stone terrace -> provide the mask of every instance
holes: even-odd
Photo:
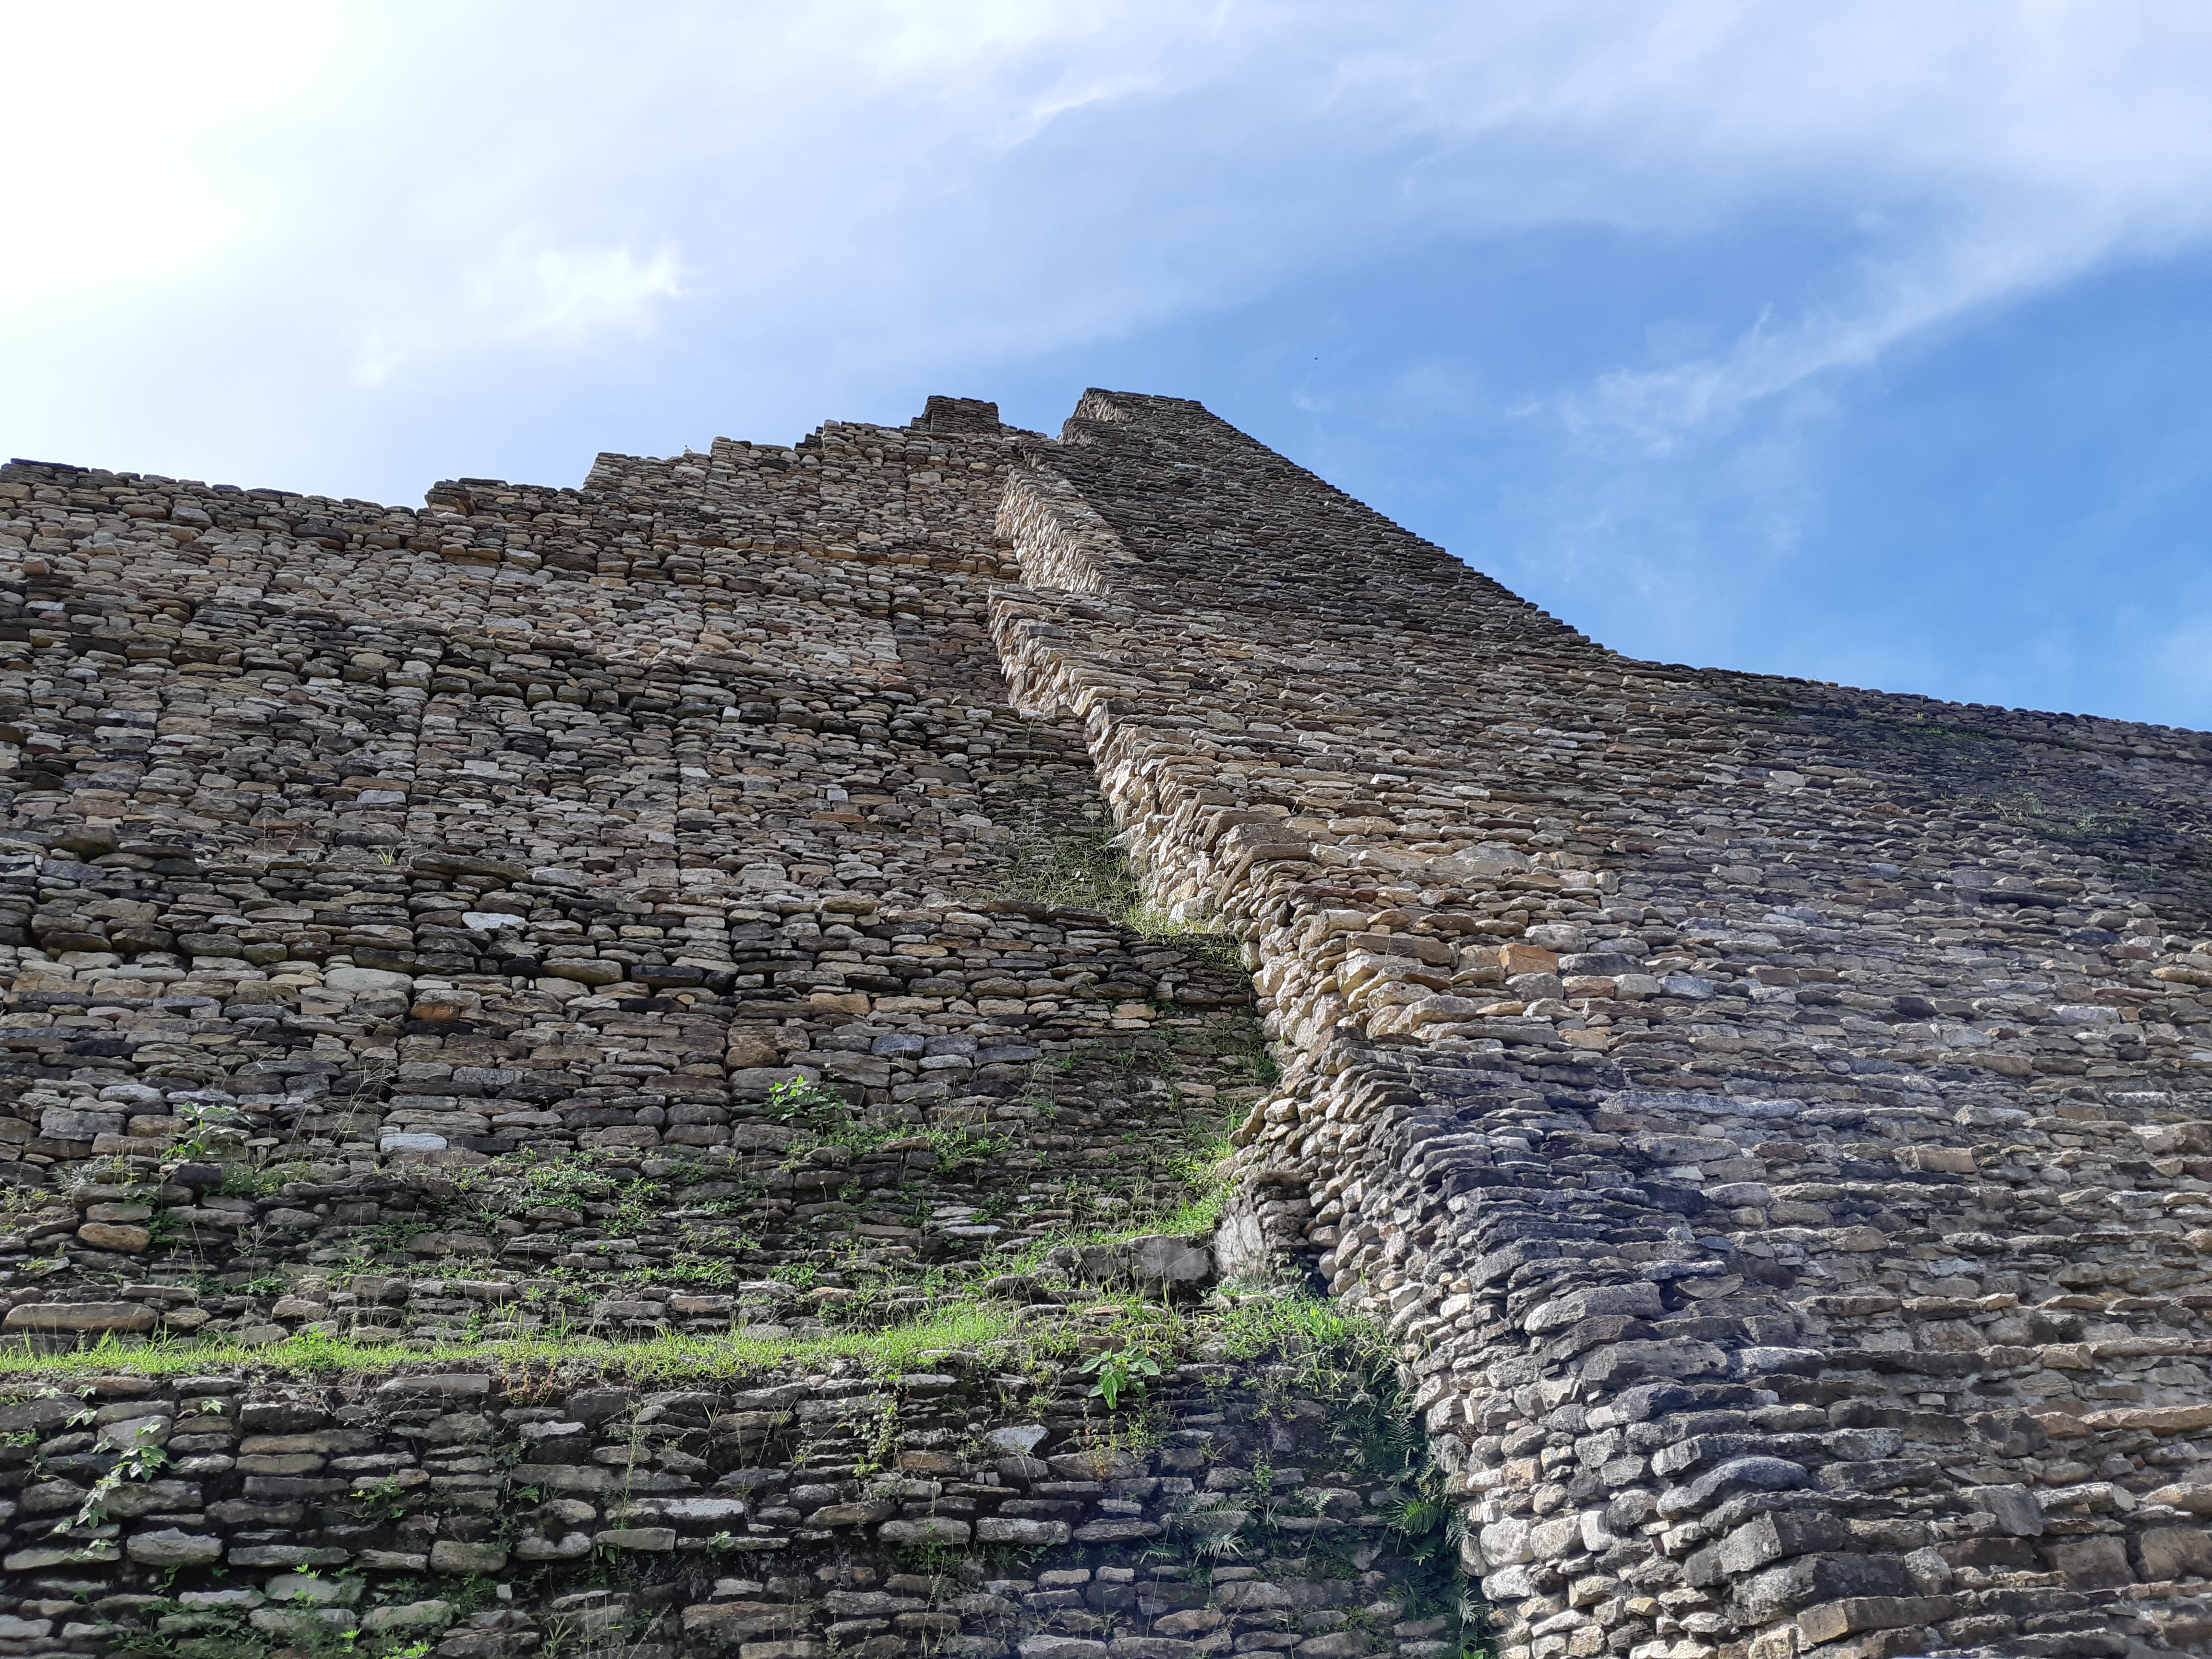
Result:
[[[20,1492],[0,1651],[106,1653],[141,1613],[201,1643],[299,1638],[296,1568],[356,1585],[316,1618],[392,1644],[426,1629],[452,1659],[599,1632],[750,1659],[956,1650],[959,1659],[1183,1659],[1224,1649],[1441,1659],[1459,1626],[1383,1589],[1421,1555],[1395,1508],[1419,1481],[1259,1425],[1343,1407],[1198,1334],[1164,1343],[1157,1449],[1100,1442],[1076,1358],[1137,1351],[1086,1283],[1188,1300],[1220,1276],[1325,1289],[1387,1329],[1504,1654],[1687,1659],[2212,1650],[2212,974],[2204,735],[1636,661],[1613,654],[1183,400],[1091,392],[1056,441],[947,398],[905,428],[830,422],[799,445],[599,460],[581,489],[441,483],[421,512],[19,461],[1,473],[0,736],[14,750],[0,848],[4,1328],[36,1352],[144,1336],[295,1348],[301,1333],[387,1345],[390,1372],[348,1393],[240,1366],[173,1384],[117,1370],[86,1409],[27,1384],[0,1470]],[[461,1370],[427,1355],[501,1339],[817,1340],[910,1322],[955,1289],[1064,1338],[950,1348],[896,1386],[818,1358],[673,1394],[605,1377]],[[1234,1128],[1229,1200],[1212,1241],[1168,1228],[1215,1128]],[[223,1561],[276,1603],[154,1605],[153,1573]],[[78,1506],[146,1434],[187,1453],[173,1474],[93,1517]],[[1085,907],[1109,834],[1144,877],[1152,919]],[[915,1427],[857,1476],[849,1401]],[[574,1576],[613,1559],[675,1564],[611,1591]],[[1302,1511],[1226,1508],[1295,1473]],[[362,1486],[447,1494],[364,1519]],[[495,1606],[398,1589],[499,1578]],[[520,1532],[485,1517],[525,1483],[541,1496]]]
[[[1505,1620],[1505,1652],[1671,1656],[2202,1650],[2212,1640],[2206,1374],[2211,1220],[2203,869],[2209,741],[2199,734],[1936,702],[1620,659],[1181,400],[1091,392],[1056,446],[1027,441],[1000,518],[1033,586],[999,599],[994,626],[1024,706],[1085,720],[1106,792],[1164,901],[1232,919],[1290,1073],[1240,1131],[1242,1190],[1221,1240],[1228,1265],[1308,1267],[1406,1340],[1435,1448],[1472,1510],[1466,1561]]]

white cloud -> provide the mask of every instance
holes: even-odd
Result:
[[[455,273],[452,290],[422,295],[410,320],[392,318],[362,332],[353,356],[352,375],[362,386],[381,386],[418,355],[464,349],[489,342],[576,345],[609,329],[641,329],[653,319],[655,301],[682,297],[682,264],[677,249],[665,246],[644,257],[626,246],[529,249],[520,239],[512,239],[473,270]]]
[[[644,319],[652,300],[680,295],[680,263],[674,248],[664,246],[643,260],[629,247],[572,249],[544,248],[528,257],[510,257],[474,283],[478,302],[494,309],[510,309],[507,333],[518,337],[543,332],[575,333],[608,324],[634,325]]]
[[[1452,45],[1420,60],[1388,55],[1364,66],[1369,91],[1395,86],[1413,106],[1408,125],[1452,144],[1424,173],[1474,228],[1575,219],[1669,234],[1694,234],[1729,214],[1782,204],[1861,233],[1820,295],[1762,308],[1729,346],[1657,368],[1625,364],[1561,398],[1561,411],[1583,427],[1612,427],[1656,449],[1727,422],[1752,405],[1829,372],[1863,368],[1931,331],[2119,260],[2162,254],[2212,234],[2212,126],[2201,114],[2212,53],[2212,12],[2177,4],[1846,5],[1818,9],[1685,0],[1669,7],[1613,9],[1608,27],[1589,27],[1592,14],[1484,14],[1445,33]]]
[[[1297,277],[1414,258],[1427,247],[1582,223],[1674,242],[1778,207],[1836,227],[1838,252],[1814,279],[1668,336],[1676,345],[1555,390],[1547,409],[1585,431],[1663,451],[1771,399],[2108,262],[2168,252],[2212,230],[2212,130],[2200,106],[2212,70],[2212,11],[2192,3],[1767,4],[1765,0],[1601,0],[1581,8],[1108,0],[663,5],[623,15],[562,1],[457,8],[396,0],[374,8],[231,7],[16,8],[35,29],[0,131],[54,228],[0,270],[0,302],[38,297],[43,329],[18,357],[8,418],[29,448],[118,456],[151,418],[118,400],[157,343],[174,370],[270,418],[231,422],[231,441],[294,445],[303,387],[322,398],[527,380],[617,338],[670,384],[709,371],[738,407],[828,412],[836,398],[960,366],[1068,349],[1249,299]]]

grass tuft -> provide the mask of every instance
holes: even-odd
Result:
[[[110,1340],[84,1349],[48,1355],[0,1352],[0,1390],[23,1393],[22,1384],[93,1375],[164,1376],[220,1371],[310,1376],[392,1372],[456,1364],[509,1369],[597,1366],[645,1380],[739,1379],[797,1367],[815,1367],[833,1360],[854,1361],[871,1375],[908,1370],[920,1354],[1003,1342],[1014,1339],[1012,1310],[970,1300],[945,1304],[926,1317],[905,1324],[813,1338],[763,1339],[667,1334],[628,1341],[564,1335],[416,1346],[363,1342],[308,1333],[253,1347],[216,1340],[155,1340],[128,1345]]]

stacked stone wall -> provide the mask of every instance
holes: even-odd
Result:
[[[94,1376],[79,1389],[0,1407],[9,1438],[0,1456],[23,1532],[6,1559],[14,1601],[0,1634],[10,1652],[168,1652],[192,1659],[295,1652],[708,1654],[752,1650],[755,1659],[931,1653],[990,1659],[1018,1640],[1029,1655],[1171,1659],[1228,1649],[1444,1659],[1458,1622],[1445,1558],[1408,1553],[1401,1491],[1346,1430],[1346,1397],[1316,1390],[1310,1368],[1279,1360],[1229,1364],[1220,1346],[1198,1349],[1154,1382],[1142,1414],[1103,1413],[1079,1364],[1039,1358],[1039,1342],[1079,1353],[1108,1342],[1101,1320],[1054,1306],[1023,1339],[917,1354],[944,1370],[763,1367],[739,1382],[698,1375],[675,1384],[566,1364],[472,1370],[447,1366],[331,1381],[219,1376]],[[167,1458],[150,1476],[102,1484],[103,1475],[152,1449]]]
[[[990,404],[940,398],[907,428],[831,422],[799,444],[599,459],[579,490],[448,480],[416,511],[21,461],[0,473],[0,733],[11,769],[0,836],[0,1303],[22,1364],[0,1478],[14,1499],[0,1652],[236,1651],[342,1639],[451,1656],[562,1650],[1040,1659],[1195,1659],[1200,1653],[1632,1655],[1638,1659],[2201,1651],[2212,1648],[2212,1002],[2204,735],[1622,659],[1183,400],[1091,392],[1056,440],[1000,426]],[[1315,1360],[1300,1286],[1373,1323],[1431,1462],[1394,1462],[1345,1425],[1381,1397]],[[1450,1511],[1489,1626],[1467,1625],[1424,1576]],[[1093,1385],[1140,1360],[1154,1392],[1111,1407]],[[1217,1226],[1204,1152],[1218,1132],[1234,1144]]]
[[[1503,1617],[1508,1653],[1671,1655],[2197,1651],[2205,1644],[2204,1371],[2205,1126],[2204,740],[2201,735],[1637,662],[1608,653],[1185,402],[1092,392],[1056,444],[1027,441],[1003,523],[1038,583],[999,602],[1000,646],[1026,706],[1085,718],[1107,793],[1164,899],[1230,919],[1291,1070],[1240,1131],[1243,1193],[1222,1237],[1225,1261],[1310,1271],[1405,1339],[1427,1424],[1470,1511],[1466,1561]],[[1072,489],[1089,516],[1056,535],[1042,527]]]
[[[1121,1316],[1062,1329],[1099,1297],[1186,1296],[1212,1280],[1205,1237],[1166,1232],[1215,1126],[1260,1094],[1248,983],[1209,941],[1140,931],[1078,902],[1111,824],[1078,729],[1015,712],[988,645],[984,592],[1014,572],[992,532],[1012,442],[987,406],[942,399],[908,428],[830,425],[793,448],[730,442],[670,459],[603,456],[580,491],[465,478],[434,485],[422,512],[21,462],[0,478],[17,580],[0,641],[11,787],[0,836],[4,1330],[32,1364],[11,1412],[6,1651],[107,1652],[144,1641],[237,1653],[300,1635],[303,1571],[340,1587],[324,1623],[378,1651],[518,1652],[599,1631],[638,1652],[934,1649],[963,1629],[977,1654],[1042,1629],[1082,1659],[1107,1617],[1067,1586],[1188,1572],[1188,1553],[1128,1565],[1193,1489],[1158,1440],[1232,1452],[1233,1430],[1153,1423],[1141,1455],[1063,1355],[1120,1347]],[[765,1388],[793,1408],[935,1383],[894,1358],[941,1327],[978,1436],[1003,1427],[1052,1457],[1103,1448],[1123,1489],[1034,1493],[911,1412],[838,1505],[767,1502],[747,1481],[804,1476],[797,1449],[699,1431],[603,1503],[602,1414],[582,1410],[537,1479],[533,1431],[599,1384],[738,1424]],[[1043,1552],[1044,1601],[946,1613],[975,1575],[946,1577],[961,1542],[1016,1575]],[[624,1507],[645,1492],[699,1494],[675,1543]],[[629,1576],[653,1587],[625,1623],[585,1587]],[[1189,1345],[1149,1338],[1171,1405]],[[866,1632],[838,1613],[846,1594],[897,1601]],[[301,1363],[365,1376],[294,1400]],[[1261,1603],[1192,1631],[1284,1622]],[[1176,1576],[1160,1618],[1212,1602]],[[973,1474],[981,1506],[914,1473]],[[1018,1402],[990,1381],[992,1364],[1029,1368]],[[1114,1590],[1109,1612],[1133,1629],[1136,1590]],[[975,1321],[1019,1339],[973,1352]],[[944,1595],[882,1588],[922,1570]],[[658,1352],[663,1384],[624,1381]]]

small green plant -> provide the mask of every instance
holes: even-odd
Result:
[[[387,1477],[383,1480],[356,1486],[349,1496],[358,1514],[365,1520],[390,1523],[403,1519],[419,1507],[419,1502],[397,1477]]]
[[[1189,1559],[1200,1576],[1214,1566],[1242,1560],[1247,1553],[1247,1543],[1237,1535],[1254,1518],[1228,1493],[1202,1491],[1174,1503],[1164,1513],[1164,1530],[1160,1542],[1146,1552],[1146,1559],[1157,1560]]]
[[[964,1127],[951,1129],[933,1128],[926,1135],[931,1151],[935,1153],[939,1162],[934,1173],[940,1177],[949,1177],[984,1164],[989,1154],[996,1149],[997,1143],[988,1138],[975,1135]]]
[[[887,1468],[897,1454],[901,1431],[897,1405],[894,1403],[872,1413],[872,1428],[864,1436],[864,1444],[853,1468],[854,1479],[864,1479]]]
[[[849,1106],[843,1098],[816,1081],[796,1076],[772,1087],[763,1109],[766,1115],[785,1124],[813,1124],[824,1121],[839,1121],[849,1114]]]
[[[1086,1396],[1102,1398],[1109,1413],[1118,1409],[1121,1396],[1127,1393],[1143,1396],[1147,1391],[1146,1378],[1161,1376],[1161,1367],[1147,1355],[1134,1349],[1109,1350],[1095,1355],[1079,1369],[1083,1374],[1095,1377]]]
[[[168,1452],[149,1442],[135,1437],[120,1449],[117,1462],[93,1484],[71,1524],[79,1529],[102,1525],[106,1516],[106,1501],[127,1481],[149,1481],[172,1462]]]
[[[234,1163],[224,1166],[223,1180],[217,1190],[218,1195],[228,1197],[260,1197],[273,1192],[281,1182],[266,1166]]]
[[[1080,829],[1050,822],[1041,797],[1016,801],[1020,821],[1000,896],[1082,912],[1134,932],[1152,944],[1170,946],[1211,968],[1235,971],[1242,968],[1241,944],[1235,937],[1205,926],[1206,919],[1179,919],[1150,903],[1110,825],[1091,823]]]
[[[186,1122],[185,1136],[171,1148],[173,1155],[185,1159],[234,1158],[243,1151],[246,1136],[250,1131],[249,1120],[235,1108],[221,1103],[184,1100],[175,1103],[172,1109]]]

